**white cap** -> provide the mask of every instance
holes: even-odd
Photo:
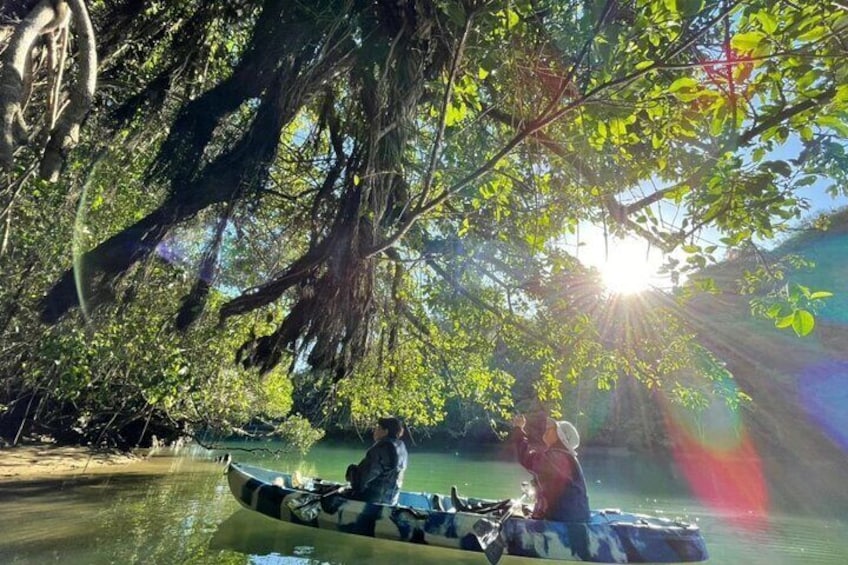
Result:
[[[575,453],[580,444],[580,437],[578,432],[574,425],[567,421],[556,421],[552,419],[548,421],[554,424],[558,438],[568,451]]]

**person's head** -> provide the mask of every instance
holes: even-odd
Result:
[[[579,434],[573,424],[567,421],[558,421],[548,418],[546,428],[542,438],[547,447],[559,446],[576,455],[576,450],[579,446],[580,440]]]
[[[391,416],[378,419],[373,432],[374,440],[376,441],[384,437],[399,438],[403,436],[403,426],[401,422],[398,418]]]

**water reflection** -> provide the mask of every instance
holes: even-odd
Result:
[[[244,509],[235,512],[220,524],[210,540],[210,549],[238,552],[249,557],[251,563],[278,564],[326,564],[377,563],[381,564],[414,563],[451,563],[480,565],[482,556],[478,554],[469,554],[447,549],[400,543],[326,531],[275,521]],[[503,563],[529,563],[535,561],[512,558]]]
[[[0,483],[0,499],[4,510],[0,516],[0,563],[25,563],[56,562],[71,563],[168,563],[201,561],[208,552],[208,539],[221,519],[229,493],[217,487],[221,471],[210,473],[207,465],[198,466],[197,462],[183,459],[159,460],[144,472],[109,475],[96,475],[67,480],[50,480]],[[244,563],[242,558],[232,560],[216,559],[208,562]]]
[[[486,561],[481,555],[342,534],[281,523],[242,509],[229,492],[221,468],[210,461],[187,458],[158,457],[111,475],[93,475],[67,480],[0,482],[0,564],[68,564],[145,563],[158,564],[344,564],[451,563],[480,565]],[[723,514],[703,504],[690,490],[685,476],[669,461],[639,455],[587,450],[583,455],[593,508],[614,507],[694,521],[702,527],[714,564],[848,564],[848,538],[843,534],[848,524],[844,497],[824,497],[814,502],[820,511],[815,515],[768,513],[768,528],[737,528]],[[467,458],[451,453],[413,453],[415,465],[406,479],[410,490],[444,491],[455,483],[472,495],[509,496],[525,476],[516,465],[498,458]],[[361,454],[358,449],[319,447],[303,460],[294,456],[287,460],[251,458],[251,463],[283,470],[301,464],[330,480],[351,458]],[[535,560],[506,557],[502,565],[539,564]]]

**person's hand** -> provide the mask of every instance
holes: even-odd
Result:
[[[523,430],[526,424],[526,417],[522,414],[516,414],[513,419],[513,426],[521,430]]]

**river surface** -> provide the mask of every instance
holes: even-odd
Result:
[[[71,478],[0,482],[0,565],[55,563],[71,564],[186,563],[286,565],[351,564],[486,564],[483,555],[334,533],[277,522],[241,508],[230,493],[221,466],[214,463],[208,451],[190,450],[177,454],[163,452],[109,474],[92,474]],[[731,514],[701,503],[674,464],[622,451],[586,451],[581,456],[593,508],[618,508],[682,519],[701,526],[713,564],[848,564],[848,517],[843,498],[817,501],[820,512],[801,514],[775,504],[765,515],[736,509]],[[496,498],[516,497],[527,474],[502,450],[473,454],[412,449],[405,490],[446,493],[455,484],[462,495]],[[359,460],[367,446],[345,447],[317,446],[307,456],[232,451],[235,460],[280,470],[300,470],[303,474],[341,482],[346,465]],[[541,561],[505,556],[502,565],[539,564]]]

